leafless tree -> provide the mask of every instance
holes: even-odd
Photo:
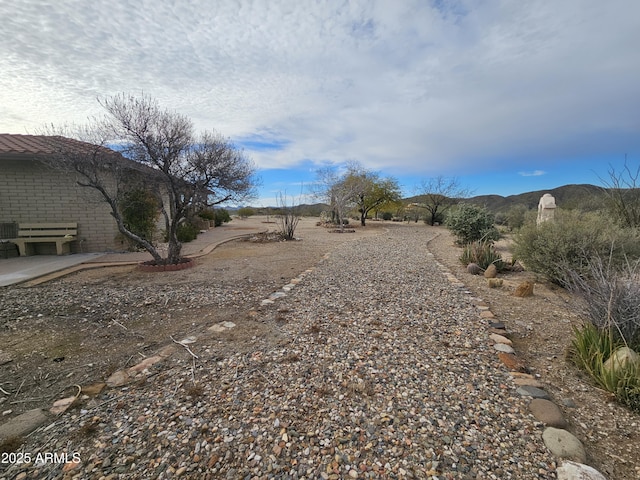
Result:
[[[609,171],[609,180],[601,180],[606,188],[604,190],[608,203],[609,209],[614,217],[619,221],[622,226],[634,228],[640,226],[640,165],[634,171],[627,163],[625,158],[625,164],[621,171],[616,170],[610,166]]]
[[[438,176],[422,182],[418,190],[418,194],[420,197],[419,206],[427,210],[429,216],[426,220],[432,227],[436,222],[440,222],[447,209],[454,205],[460,200],[469,196],[471,192],[469,189],[461,187],[459,180],[455,177],[450,177]]]
[[[58,153],[58,164],[79,173],[79,185],[97,190],[109,205],[121,233],[148,251],[157,263],[171,264],[180,262],[182,245],[177,236],[178,227],[194,209],[203,208],[231,200],[239,201],[253,196],[255,183],[253,163],[240,150],[227,139],[214,132],[206,132],[200,135],[195,134],[192,122],[184,116],[161,108],[155,100],[146,96],[138,97],[121,94],[99,101],[106,112],[105,116],[84,127],[74,128],[74,137],[83,140],[85,147],[76,150],[60,146],[60,142],[51,141]],[[128,230],[122,220],[119,203],[123,189],[143,187],[156,196],[165,221],[168,247],[165,258],[157,247]]]
[[[339,225],[342,231],[344,228],[344,221],[345,215],[349,208],[355,205],[357,186],[354,182],[347,181],[347,176],[339,173],[336,168],[327,167],[316,172],[317,180],[314,193],[316,197],[321,199],[330,205],[336,221]]]
[[[277,199],[278,207],[279,212],[277,216],[277,220],[281,234],[285,240],[295,240],[295,231],[300,220],[299,209],[293,203],[289,206],[287,199],[286,193],[279,192]]]

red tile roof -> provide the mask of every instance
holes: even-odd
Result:
[[[31,135],[9,134],[0,134],[0,155],[5,154],[28,154],[35,155],[50,154],[54,152],[54,146],[75,146],[75,148],[85,143],[76,140],[60,136]]]

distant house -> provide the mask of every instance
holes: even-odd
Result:
[[[54,154],[51,147],[50,137],[29,135],[0,134],[0,238],[9,236],[19,223],[76,222],[78,230],[77,241],[71,244],[71,252],[100,252],[126,249],[126,245],[119,233],[108,206],[94,190],[78,186],[74,174],[53,168],[48,163]],[[37,254],[55,254],[55,245],[46,243],[35,244]],[[74,140],[59,137],[58,141],[67,142],[71,146],[81,144]]]

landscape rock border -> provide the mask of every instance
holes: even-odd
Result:
[[[516,391],[521,397],[531,397],[529,409],[533,416],[545,426],[542,436],[545,445],[553,455],[559,458],[560,464],[557,473],[557,480],[606,480],[603,474],[585,463],[588,457],[581,441],[566,429],[568,425],[559,408],[544,389],[538,375],[531,375],[525,363],[517,355],[515,350],[507,351],[504,347],[511,348],[505,323],[501,321],[497,321],[495,316],[485,301],[480,298],[472,298],[478,311],[480,318],[488,321],[489,340],[492,342],[500,360],[509,371],[511,378],[518,387]],[[452,285],[470,295],[473,294],[466,287],[447,267],[439,262],[432,253],[428,253],[430,258],[438,267]]]

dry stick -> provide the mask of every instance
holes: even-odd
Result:
[[[174,343],[175,343],[184,347],[194,359],[198,359],[199,357],[196,355],[184,344],[175,340],[171,335],[170,338]]]
[[[20,392],[22,387],[24,384],[26,379],[23,379],[23,380],[20,385],[17,391],[15,392],[14,396],[16,396],[17,397],[19,393]]]
[[[8,396],[12,395],[10,393],[5,391],[5,390],[0,387],[0,392],[1,392],[6,395]]]

